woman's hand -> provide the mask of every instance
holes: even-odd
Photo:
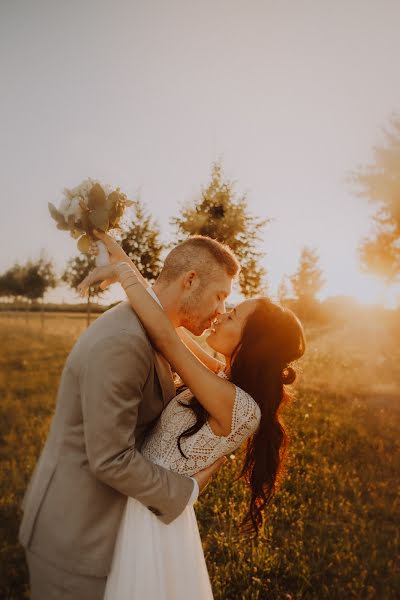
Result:
[[[129,258],[122,248],[114,238],[107,234],[103,232],[97,230],[93,230],[94,235],[103,242],[106,247],[110,257],[110,262],[113,263],[120,262],[120,261],[124,262],[129,260]]]
[[[108,251],[109,257],[111,263],[116,263],[121,261],[125,262],[130,260],[128,256],[121,247],[116,240],[109,235],[103,232],[97,230],[93,230],[94,235],[101,241],[102,241]],[[115,278],[108,278],[101,282],[99,287],[104,290],[110,285],[115,282]],[[98,250],[97,246],[94,241],[90,249],[90,255],[98,255]]]
[[[103,282],[100,287],[105,288],[101,287],[107,282],[106,288],[109,283],[113,283],[118,281],[118,277],[117,264],[109,264],[101,267],[97,267],[86,276],[78,286],[78,291],[80,296],[84,297],[88,295],[88,291],[90,286],[97,282]]]

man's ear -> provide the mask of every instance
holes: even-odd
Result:
[[[184,274],[184,275],[182,279],[182,286],[187,290],[191,289],[197,277],[197,275],[196,271],[189,271]]]

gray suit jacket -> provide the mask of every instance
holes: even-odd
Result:
[[[185,508],[193,490],[193,481],[189,478],[155,465],[143,457],[138,450],[145,435],[175,392],[169,365],[159,354],[155,353],[139,320],[128,303],[124,302],[103,314],[81,335],[66,360],[58,392],[56,409],[47,440],[28,487],[23,503],[24,512],[20,530],[20,540],[22,545],[65,570],[88,575],[103,576],[109,572],[116,536],[127,497],[134,497],[144,504],[166,524],[175,519]]]

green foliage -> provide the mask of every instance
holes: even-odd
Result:
[[[80,251],[85,254],[89,252],[91,245],[93,242],[91,238],[87,235],[83,235],[78,239],[77,246]]]
[[[360,260],[363,269],[380,277],[389,284],[398,281],[400,277],[400,116],[394,116],[390,121],[390,130],[384,130],[384,142],[374,147],[374,162],[350,174],[349,181],[357,186],[357,194],[378,206],[377,211],[373,219],[373,231],[369,237],[364,238],[359,247]]]
[[[285,275],[281,280],[279,284],[277,292],[277,296],[278,302],[282,305],[284,305],[288,303],[289,297],[289,287],[288,283],[287,278]]]
[[[36,261],[29,261],[24,265],[16,264],[0,276],[0,296],[4,297],[25,298],[32,300],[37,300],[43,297],[47,290],[53,288],[57,285],[57,279],[52,262],[42,258]]]
[[[78,286],[82,281],[95,267],[95,257],[85,254],[84,255],[73,258],[68,261],[66,268],[61,278],[61,279],[73,289],[77,291]],[[89,327],[92,309],[91,302],[93,297],[100,297],[104,292],[98,283],[89,287],[87,299],[87,325]]]
[[[375,230],[372,238],[365,238],[359,247],[359,254],[361,262],[361,267],[364,272],[371,273],[378,276],[388,284],[392,284],[399,280],[400,274],[400,238],[395,225],[387,220],[383,220],[379,216],[375,216],[374,220],[375,224]]]
[[[49,210],[50,214],[52,217],[56,222],[57,228],[61,230],[68,230],[69,226],[67,222],[64,217],[53,204],[49,202],[48,205]]]
[[[2,274],[0,276],[0,297],[4,297],[8,298],[11,297],[15,298],[23,296],[23,287],[22,283],[23,277],[23,269],[17,262],[15,265]]]
[[[62,275],[61,280],[69,285],[73,289],[77,291],[78,286],[87,275],[94,269],[96,265],[94,256],[86,255],[79,255],[74,258],[71,258],[68,262],[65,270]],[[104,292],[97,283],[89,288],[88,304],[92,298],[101,296]]]
[[[76,203],[73,212],[68,214],[67,218],[49,201],[48,206],[51,217],[55,220],[58,229],[69,231],[72,237],[78,240],[78,249],[84,253],[89,253],[90,241],[97,241],[92,229],[96,229],[106,232],[110,229],[120,228],[120,222],[124,213],[125,209],[133,205],[133,201],[129,200],[125,194],[118,188],[107,194],[100,183],[89,179],[73,190],[65,190],[65,200]],[[89,189],[86,188],[89,183]]]
[[[300,256],[298,270],[289,278],[298,310],[301,316],[306,316],[315,306],[317,302],[316,296],[323,286],[324,282],[321,270],[318,265],[319,257],[315,249],[304,247]]]
[[[35,300],[42,298],[47,290],[56,286],[57,280],[52,263],[52,262],[42,258],[35,262],[28,262],[25,267],[22,282],[23,296],[30,299]]]
[[[177,228],[179,242],[193,235],[205,235],[224,243],[228,245],[235,253],[241,265],[240,282],[241,291],[245,297],[249,297],[261,294],[265,291],[266,283],[265,279],[266,271],[259,263],[264,254],[257,249],[257,244],[261,239],[261,233],[268,219],[263,220],[248,214],[246,195],[236,199],[234,192],[233,185],[230,181],[224,180],[221,164],[216,162],[212,167],[211,180],[207,188],[202,190],[201,197],[199,201],[182,209],[181,216],[171,219],[171,223]]]
[[[132,205],[133,215],[132,223],[130,227],[123,230],[123,235],[120,243],[124,251],[133,261],[143,276],[152,283],[155,281],[161,271],[162,265],[161,255],[164,249],[164,245],[160,240],[160,231],[157,224],[146,211],[145,207],[140,200],[135,200]]]
[[[394,600],[398,597],[399,575],[396,563],[399,547],[399,438],[400,414],[397,400],[400,387],[400,353],[398,345],[399,326],[393,330],[394,321],[380,322],[365,315],[365,320],[340,328],[307,329],[308,351],[300,362],[301,375],[297,382],[297,399],[285,409],[284,417],[291,437],[290,456],[286,476],[268,510],[263,537],[258,543],[239,536],[239,526],[247,506],[248,498],[245,484],[233,481],[240,470],[241,452],[236,452],[213,480],[195,505],[208,567],[216,600],[318,600]],[[16,600],[26,597],[27,575],[23,552],[16,539],[21,514],[19,507],[29,478],[46,437],[54,407],[58,382],[65,359],[76,337],[84,327],[84,319],[72,330],[71,323],[80,319],[60,316],[52,319],[48,332],[42,333],[40,327],[26,327],[24,319],[2,317],[0,324],[3,343],[0,353],[0,458],[1,462],[0,477],[0,597]]]

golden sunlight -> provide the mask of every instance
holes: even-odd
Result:
[[[398,285],[388,285],[384,282],[375,276],[362,273],[359,273],[357,277],[353,280],[350,294],[359,302],[363,304],[372,304],[384,306],[386,308],[394,308],[399,304],[400,290]]]

